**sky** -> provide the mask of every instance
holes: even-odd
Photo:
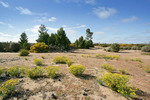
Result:
[[[13,42],[18,42],[22,32],[26,32],[29,42],[36,43],[36,39],[37,39],[39,34],[38,31],[39,27],[41,24],[45,25],[48,30],[48,34],[56,33],[59,28],[63,27],[67,35],[71,42],[73,42],[81,36],[86,36],[86,28],[90,28],[91,32],[93,32],[93,42],[96,43],[150,43],[150,0],[0,0],[0,42],[12,41]]]

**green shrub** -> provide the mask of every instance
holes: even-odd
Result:
[[[28,60],[28,58],[26,57],[23,59]]]
[[[150,46],[145,46],[141,48],[142,52],[150,52]]]
[[[50,78],[55,78],[59,76],[60,74],[60,68],[57,66],[50,66],[46,68],[47,74]]]
[[[11,76],[19,77],[21,73],[21,72],[18,66],[12,66],[7,69],[7,74],[9,74]]]
[[[43,60],[35,58],[34,61],[34,62],[37,66],[41,66],[43,64]]]
[[[133,58],[129,60],[133,61],[137,61],[142,63],[142,60],[139,58],[134,58],[133,60]]]
[[[26,71],[27,76],[32,79],[35,78],[39,77],[43,75],[44,71],[42,67],[33,67],[35,68],[31,68]]]
[[[69,72],[76,76],[78,76],[82,75],[82,74],[85,70],[86,68],[82,65],[71,65],[69,68]]]
[[[113,52],[119,52],[120,50],[120,45],[116,43],[115,43],[111,45],[111,48]]]
[[[124,75],[127,75],[128,74],[127,71],[121,68],[120,70],[119,68],[119,72]]]
[[[104,64],[100,66],[102,67],[102,68],[110,72],[114,71],[114,66],[109,64]]]
[[[45,57],[43,56],[40,57],[43,59],[45,59]]]
[[[30,47],[30,52],[37,53],[44,53],[49,51],[49,48],[47,44],[46,46],[46,44],[42,42],[39,42]]]
[[[112,48],[109,48],[105,50],[108,52],[112,52]]]
[[[120,54],[119,56],[117,55],[106,55],[102,54],[104,55],[98,54],[95,55],[97,59],[98,58],[108,60],[113,60],[114,59],[119,60],[120,58]]]
[[[102,85],[110,87],[111,89],[121,94],[126,97],[134,97],[136,94],[135,95],[136,89],[133,89],[133,88],[129,86],[128,82],[129,80],[128,76],[118,74],[114,73],[116,74],[109,73],[107,73],[102,75],[98,78],[98,82]]]
[[[5,83],[1,85],[0,90],[0,96],[5,97],[8,95],[11,95],[14,91],[16,87],[16,85],[20,82],[16,79],[11,79],[5,82]]]
[[[19,56],[28,56],[29,55],[29,51],[24,49],[22,49],[21,51],[20,49]]]

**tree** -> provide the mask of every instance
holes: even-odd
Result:
[[[75,42],[75,48],[78,48],[79,46],[79,41],[77,39]]]
[[[83,48],[81,49],[85,48],[85,41],[83,37],[84,36],[81,36],[78,41],[79,41],[79,46],[78,44],[79,48]]]
[[[112,51],[115,52],[119,52],[120,50],[120,44],[115,43],[114,42],[111,46]]]
[[[91,33],[89,28],[87,29],[86,30],[86,38],[87,42],[88,40],[92,40],[92,37],[93,33],[92,31]]]
[[[39,36],[39,38],[35,41],[39,42],[43,42],[48,45],[49,45],[49,41],[48,43],[49,39],[49,34],[46,32],[48,31],[45,26],[41,24],[41,26],[39,28],[38,32],[40,33]]]
[[[26,49],[27,49],[29,45],[28,44],[28,40],[27,36],[25,32],[24,31],[21,35],[19,43],[21,46],[21,48]]]

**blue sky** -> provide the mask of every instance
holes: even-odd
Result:
[[[21,33],[25,31],[27,34],[29,42],[35,42],[39,35],[38,30],[40,24],[44,24],[47,28],[49,33],[55,33],[60,27],[64,28],[70,40],[73,42],[82,35],[85,37],[86,34],[85,29],[90,28],[93,33],[93,41],[96,43],[150,43],[150,0],[0,0],[0,41],[12,41],[17,42],[19,39]]]

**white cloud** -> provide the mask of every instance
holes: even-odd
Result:
[[[139,19],[135,16],[131,16],[133,17],[127,18],[122,20],[122,22],[127,23],[128,22],[132,22],[137,20]]]
[[[10,24],[8,24],[4,22],[0,22],[1,25],[6,25],[10,28],[14,28],[14,26]]]
[[[83,28],[87,26],[85,25],[79,25],[81,26],[72,27],[72,29],[75,28],[73,29]]]
[[[3,33],[4,32],[0,32],[0,35],[6,37],[11,37],[11,35]]]
[[[53,22],[56,20],[56,17],[50,17],[52,18],[48,19],[48,21]]]
[[[33,14],[29,9],[21,7],[16,7],[17,10],[20,11],[20,14],[30,15],[34,15]]]
[[[56,17],[46,18],[48,17],[43,17],[34,21],[39,22],[43,22],[41,23],[46,22],[52,22],[56,21]]]
[[[10,5],[6,2],[2,2],[2,0],[0,3],[3,7],[8,8],[9,6]]]
[[[99,34],[104,34],[106,32],[95,32],[94,34],[101,35]]]
[[[67,27],[67,25],[62,25],[62,27]]]
[[[38,33],[38,28],[39,30],[40,25],[36,25],[31,28],[24,30],[27,31],[34,33]]]
[[[93,10],[94,14],[98,16],[99,18],[104,19],[109,17],[117,13],[117,10],[113,8],[109,8],[101,7],[97,7],[99,8],[94,8]]]
[[[65,2],[70,3],[70,2],[77,3],[82,3],[89,4],[93,5],[96,4],[96,0],[52,0],[55,1],[57,3]]]

